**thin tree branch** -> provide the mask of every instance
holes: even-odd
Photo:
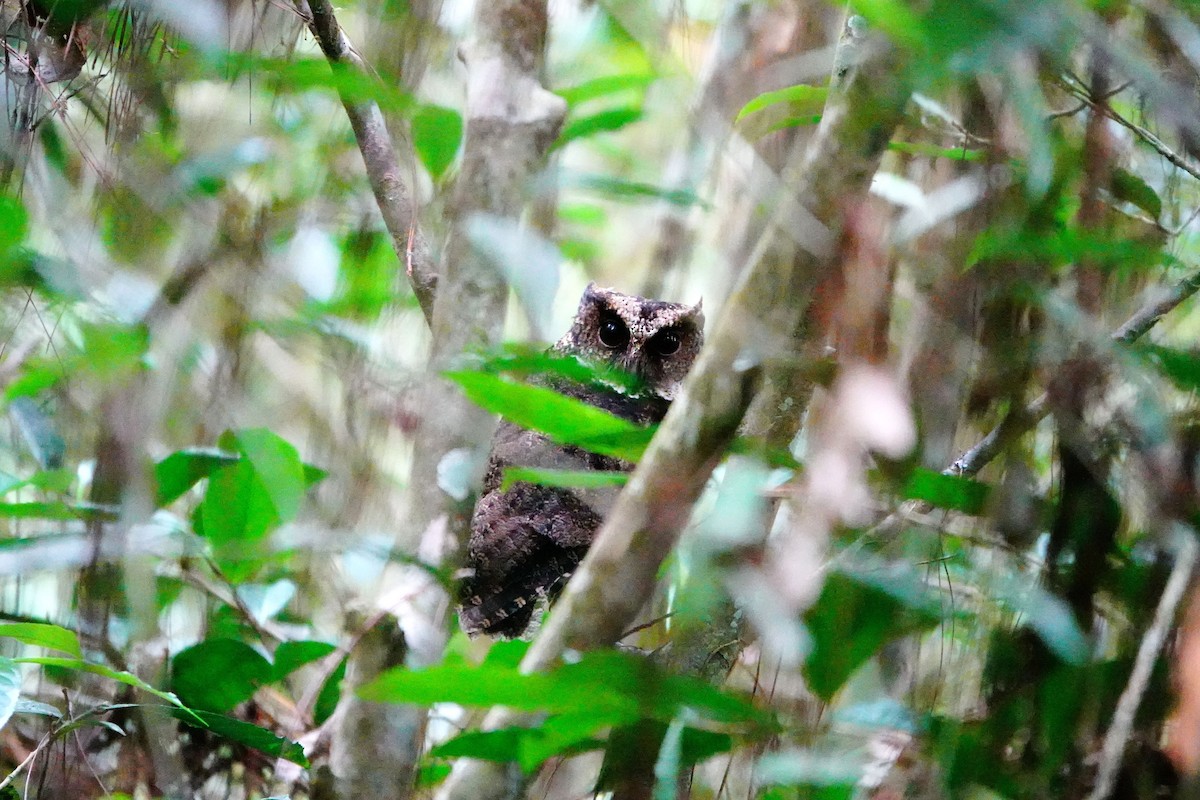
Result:
[[[1147,688],[1156,661],[1174,621],[1176,610],[1186,591],[1196,567],[1198,552],[1195,532],[1180,525],[1175,532],[1176,557],[1174,566],[1155,612],[1154,618],[1139,647],[1129,680],[1118,701],[1112,723],[1104,739],[1099,768],[1094,788],[1088,800],[1106,800],[1112,792],[1122,763],[1124,751],[1132,730],[1138,708]]]
[[[423,237],[418,229],[412,190],[401,171],[396,152],[382,112],[375,102],[352,98],[339,84],[339,93],[365,164],[367,176],[396,253],[405,269],[414,293],[428,322],[432,323],[438,275]],[[339,64],[368,75],[367,68],[340,28],[329,0],[295,0],[298,9],[325,56],[335,69]]]
[[[974,446],[965,452],[945,470],[944,474],[974,476],[1006,447],[1037,424],[1049,411],[1047,396],[1043,393],[1025,406],[1012,410],[999,424]],[[1200,271],[1196,271],[1175,284],[1164,297],[1144,305],[1114,331],[1111,337],[1114,342],[1128,345],[1142,337],[1167,314],[1200,290]]]

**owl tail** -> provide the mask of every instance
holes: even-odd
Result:
[[[463,582],[460,596],[459,617],[462,628],[470,637],[482,634],[504,638],[515,638],[521,636],[529,626],[535,611],[545,603],[554,602],[586,552],[586,548],[567,549],[554,547],[554,552],[548,552],[544,549],[531,553],[528,560],[514,566],[513,570],[485,583],[477,584],[471,578]]]

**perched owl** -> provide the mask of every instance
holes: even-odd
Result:
[[[579,470],[632,470],[630,463],[552,442],[543,435],[502,421],[494,439],[482,493],[474,512],[466,565],[474,572],[461,586],[460,622],[468,635],[485,634],[510,638],[523,634],[543,601],[553,602],[580,561],[618,494],[616,489],[568,489],[521,483],[500,491],[504,469],[511,466]],[[571,328],[552,348],[558,353],[575,355],[588,362],[612,365],[638,378],[639,391],[624,391],[605,384],[578,384],[559,377],[543,381],[556,390],[643,426],[661,421],[702,344],[704,319],[700,307],[646,299],[591,285],[585,290]]]

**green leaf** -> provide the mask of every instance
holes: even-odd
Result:
[[[281,758],[306,768],[310,765],[302,746],[296,742],[279,736],[270,731],[255,725],[219,714],[203,711],[188,712],[183,710],[174,710],[171,714],[183,722],[196,727],[203,727],[225,738],[255,749],[274,758]]]
[[[823,700],[830,701],[849,677],[887,642],[932,626],[939,620],[935,614],[913,608],[897,599],[898,589],[889,590],[876,585],[866,585],[859,576],[838,571],[829,573],[819,599],[805,616],[805,622],[813,641],[813,648],[805,664],[804,672],[814,693]]]
[[[400,668],[387,671],[358,690],[359,696],[371,701],[426,705],[442,702],[481,707],[502,705],[519,710],[591,715],[598,725],[632,722],[648,716],[669,722],[684,708],[715,722],[735,725],[768,726],[770,718],[741,697],[725,693],[701,680],[667,674],[645,659],[614,651],[596,651],[585,654],[579,661],[545,673],[524,674],[508,663],[486,663],[476,666],[452,662],[423,670]]]
[[[0,259],[7,259],[8,252],[23,242],[27,231],[28,223],[28,215],[23,205],[17,200],[7,195],[0,195]]]
[[[587,81],[572,87],[557,89],[556,93],[564,99],[571,108],[590,100],[624,92],[635,92],[640,98],[648,86],[656,80],[655,74],[636,73],[605,76]]]
[[[617,471],[595,471],[548,469],[539,469],[520,467],[506,467],[503,473],[501,491],[505,491],[515,483],[520,482],[562,488],[602,488],[616,486],[622,486],[628,481],[629,473]]]
[[[644,428],[597,408],[542,387],[518,383],[490,374],[461,371],[446,373],[446,377],[458,383],[470,400],[490,412],[498,413],[519,426],[541,432],[560,444],[575,445],[590,451],[634,462],[641,457],[654,432],[654,428]]]
[[[87,503],[71,504],[56,502],[43,503],[32,502],[28,503],[0,503],[0,518],[21,519],[39,519],[63,521],[96,519],[115,520],[118,515],[116,508]]]
[[[155,465],[154,476],[156,483],[156,506],[160,508],[167,506],[182,496],[201,480],[208,477],[218,468],[236,463],[239,459],[239,455],[212,448],[188,448],[174,452]]]
[[[20,698],[17,702],[13,713],[20,714],[31,714],[49,717],[55,719],[61,719],[63,716],[62,711],[56,707],[49,704],[24,698]]]
[[[6,657],[0,657],[0,729],[3,729],[17,708],[21,684],[21,672],[16,662]]]
[[[752,141],[777,130],[798,125],[813,124],[819,121],[828,96],[828,88],[805,85],[797,85],[761,94],[749,101],[737,114],[735,123],[743,136]]]
[[[594,736],[608,725],[604,720],[586,712],[581,713],[556,715],[548,718],[537,727],[517,727],[488,731],[470,731],[460,734],[432,750],[430,754],[439,757],[468,757],[503,763],[517,762],[526,774],[531,774],[550,757],[571,755],[601,747],[604,743]]]
[[[640,182],[621,179],[603,175],[576,174],[562,175],[564,186],[592,192],[617,200],[661,200],[671,204],[683,207],[699,206],[708,207],[693,190],[681,188],[666,188]]]
[[[251,697],[258,688],[275,680],[273,666],[254,649],[242,642],[230,639],[210,639],[176,653],[171,662],[171,686],[184,703],[192,708],[220,713],[227,712]]]
[[[510,373],[518,377],[539,376],[557,376],[579,384],[611,388],[627,394],[635,394],[644,389],[644,382],[636,376],[603,363],[587,363],[576,356],[559,354],[542,346],[509,343],[491,354],[465,354],[456,363],[459,370],[492,373]]]
[[[307,485],[303,465],[295,448],[289,443],[265,427],[237,432],[233,437],[238,450],[244,455],[252,467],[255,476],[275,510],[280,522],[294,519],[299,510]]]
[[[1178,387],[1185,391],[1200,391],[1200,353],[1151,344],[1138,344],[1133,351],[1143,354],[1169,379]]]
[[[1147,213],[1152,219],[1158,220],[1162,212],[1162,200],[1146,181],[1139,176],[1121,167],[1114,167],[1111,177],[1111,190],[1114,196],[1119,200],[1127,202]]]
[[[968,162],[981,161],[988,157],[988,151],[981,149],[970,149],[963,147],[952,148],[942,147],[928,143],[898,141],[894,140],[888,143],[888,149],[895,152],[934,158],[942,158],[957,161]]]
[[[78,659],[82,659],[82,652],[76,632],[56,625],[43,623],[0,623],[0,636],[13,638],[23,643],[67,653]]]
[[[591,136],[597,133],[615,131],[641,119],[643,113],[640,105],[606,110],[574,119],[565,124],[554,147],[559,148],[574,140]]]
[[[329,643],[317,641],[291,641],[281,643],[276,649],[274,656],[274,680],[278,681],[303,666],[323,658],[336,650],[336,646]]]
[[[85,672],[105,677],[146,692],[183,709],[183,704],[175,694],[157,689],[131,673],[113,669],[104,665],[75,659],[48,657],[27,657],[14,660],[18,663],[27,663]]]
[[[314,708],[314,721],[319,725],[324,724],[334,712],[341,698],[341,687],[345,676],[348,659],[344,657],[330,675],[320,689]]]
[[[925,468],[918,467],[912,472],[900,493],[906,499],[924,501],[936,507],[954,510],[969,514],[977,515],[983,511],[990,495],[991,487],[984,483],[965,477],[944,474]]]
[[[412,116],[411,125],[413,146],[426,169],[435,181],[441,178],[456,156],[462,139],[463,123],[461,115],[455,110],[435,105],[421,105]]]

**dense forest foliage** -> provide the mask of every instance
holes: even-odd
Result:
[[[1200,4],[1184,0],[350,0],[0,0],[4,122],[0,142],[0,798],[762,798],[1079,798],[1200,796],[1200,501],[1200,310]],[[492,434],[500,417],[636,471],[508,470],[504,484],[623,488],[562,596],[523,640],[466,637],[455,618],[465,546]],[[565,380],[620,380],[591,363],[550,353],[589,283],[704,307],[706,344],[662,424],[645,428],[549,389]]]

